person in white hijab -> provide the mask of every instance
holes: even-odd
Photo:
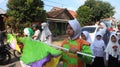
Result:
[[[91,44],[92,42],[91,38],[89,34],[89,32],[85,31],[84,30],[81,34],[81,38],[82,38],[87,41]]]
[[[107,27],[106,26],[103,22],[101,22],[99,28],[100,26],[99,33],[100,31],[103,36],[106,32]]]
[[[91,48],[93,52],[94,57],[95,55],[94,61],[92,65],[94,67],[105,67],[104,60],[104,56],[105,44],[102,38],[103,36],[101,32],[97,32],[93,43],[92,42],[92,47]]]
[[[49,28],[48,23],[45,22],[41,24],[42,28],[42,31],[40,39],[41,41],[49,44],[49,46],[52,42],[52,34]]]
[[[88,31],[83,31],[81,34],[81,38],[85,40],[90,43],[90,47],[92,43],[92,41]],[[91,67],[91,64],[86,64],[86,67]]]
[[[71,38],[69,39],[73,40],[79,37],[81,33],[81,28],[79,23],[76,19],[74,20],[70,20],[68,23],[70,24],[74,31],[74,35],[69,37]]]
[[[109,40],[110,32],[107,28],[108,27],[104,24],[106,23],[101,22],[99,26],[99,28],[98,32],[99,32],[103,35],[103,39],[105,43],[105,45],[107,45]]]
[[[118,67],[118,57],[120,53],[120,47],[118,43],[118,36],[117,38],[116,33],[111,33],[110,37],[109,42],[105,50],[106,54],[106,59],[108,62],[108,67]]]
[[[69,20],[67,25],[66,28],[66,33],[68,36],[68,38],[65,38],[63,42],[62,43],[61,47],[62,47],[69,50],[69,52],[67,52],[63,50],[63,54],[62,59],[66,61],[63,61],[63,67],[70,67],[68,66],[75,67],[85,67],[85,65],[84,65],[86,60],[87,60],[88,56],[85,56],[76,54],[77,51],[81,51],[81,52],[86,50],[86,53],[90,52],[88,53],[91,54],[91,51],[89,46],[89,42],[86,41],[80,38],[79,39],[81,32],[81,28],[79,22],[75,19],[73,20]],[[84,59],[82,58],[85,57],[83,58],[87,57],[86,58],[86,59]],[[88,58],[88,61],[90,60],[90,62],[91,62],[90,58],[89,60]],[[86,47],[88,48],[85,48]]]

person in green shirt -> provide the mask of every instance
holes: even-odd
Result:
[[[85,67],[85,64],[91,62],[92,58],[87,56],[82,55],[78,55],[76,52],[78,51],[83,52],[88,54],[92,54],[91,50],[90,49],[89,43],[90,45],[90,43],[84,40],[79,38],[81,33],[81,28],[79,22],[76,20],[69,20],[67,25],[66,32],[68,36],[68,38],[63,41],[62,46],[63,47],[70,50],[68,51],[70,52],[63,51],[62,59],[63,61],[63,67]]]

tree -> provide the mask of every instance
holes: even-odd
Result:
[[[87,0],[85,3],[85,4],[79,7],[77,11],[77,14],[78,16],[77,17],[80,22],[82,21],[82,23],[89,25],[94,24],[96,21],[100,21],[100,19],[103,19],[103,18],[108,18],[114,15],[115,11],[114,11],[114,7],[111,6],[111,4],[109,4],[108,2],[99,1],[99,0]],[[85,15],[86,11],[88,12],[91,11],[90,13],[88,14],[88,16],[85,17],[81,17]],[[86,9],[86,11],[83,11],[82,9],[85,9],[85,7],[89,8],[89,9]],[[80,18],[84,18],[84,20],[80,20]],[[82,11],[82,13],[81,14],[78,13]],[[88,19],[89,18],[89,21],[88,20],[86,20],[86,18]],[[82,16],[79,16],[79,15],[82,15]],[[86,6],[84,7],[84,6]],[[91,23],[91,24],[90,23]]]
[[[21,24],[24,24],[30,22],[28,23],[37,22],[41,22],[45,21],[46,17],[46,12],[43,8],[44,3],[42,2],[44,1],[38,0],[9,0],[7,5],[8,9],[7,12],[8,18],[7,22],[9,22],[15,24],[19,24],[17,25]],[[10,19],[11,17],[12,19],[13,20]],[[22,26],[24,25],[20,25]]]
[[[82,6],[78,8],[80,9],[77,10],[77,18],[79,22],[80,20],[82,27],[83,25],[87,25],[89,23],[90,24],[89,22],[91,21],[90,18],[91,20],[91,15],[92,13],[90,8],[86,6]],[[84,24],[84,22],[85,22],[85,23]],[[86,23],[87,23],[87,24],[86,24]]]

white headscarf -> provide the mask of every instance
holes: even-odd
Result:
[[[34,33],[32,29],[30,28],[24,28],[24,34],[31,37]]]
[[[92,48],[97,47],[103,49],[103,47],[101,47],[105,45],[103,39],[102,38],[103,36],[101,32],[97,32],[94,40],[92,44],[94,47]],[[101,37],[101,39],[99,41],[97,38],[98,35],[102,36]]]
[[[118,37],[117,37],[115,33],[111,33],[110,37],[109,42],[106,49],[105,50],[106,53],[111,55],[116,58],[118,58],[116,57],[120,54],[120,50],[118,42]],[[117,41],[115,43],[111,41],[111,37],[114,36],[117,38]],[[113,46],[117,46],[117,51],[115,52],[113,48]]]
[[[74,20],[69,20],[68,22],[74,31],[74,36],[70,37],[71,40],[73,40],[79,37],[81,33],[81,28],[79,23],[76,19]]]
[[[30,32],[29,32],[28,28],[25,28],[24,30],[24,34],[28,36],[30,36]]]
[[[46,40],[47,37],[52,35],[51,31],[49,30],[48,23],[45,23],[45,22],[41,24],[43,30],[42,31],[41,37],[40,40],[42,41],[46,41],[47,39]]]
[[[99,31],[100,32],[101,32],[103,36],[105,34],[107,29],[106,25],[102,22],[99,24],[104,28],[100,28]]]
[[[93,42],[90,47],[91,47],[92,51],[95,56],[99,56],[103,57],[104,50],[105,48],[105,44],[102,38],[104,36],[99,32],[97,32],[95,36],[95,38]],[[101,37],[101,39],[99,41],[97,38],[98,35],[102,36]]]
[[[86,41],[89,41],[87,42],[92,43],[91,36],[90,38],[89,32],[85,31],[81,32],[85,35],[86,39]]]

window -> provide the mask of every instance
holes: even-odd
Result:
[[[94,33],[96,29],[96,27],[84,27],[80,30],[84,31],[88,31],[90,33]]]

